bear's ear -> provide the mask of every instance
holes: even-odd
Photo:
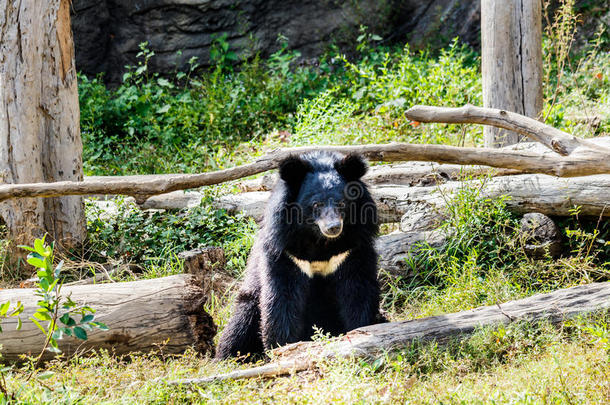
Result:
[[[283,180],[293,189],[300,187],[307,173],[313,169],[310,163],[296,156],[289,156],[280,163],[279,170],[280,178]]]
[[[338,173],[347,181],[354,181],[360,179],[367,172],[368,168],[367,164],[360,154],[350,153],[341,160],[336,162],[334,166]]]

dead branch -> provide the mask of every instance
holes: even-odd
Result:
[[[7,184],[0,186],[0,202],[12,198],[37,197],[54,197],[68,195],[118,194],[133,196],[139,203],[153,195],[217,184],[250,176],[276,168],[279,162],[288,156],[318,150],[327,150],[345,153],[359,153],[372,161],[420,161],[466,165],[480,165],[517,170],[527,173],[539,173],[562,177],[570,177],[610,173],[610,149],[577,138],[527,117],[505,111],[468,106],[455,109],[435,107],[415,106],[406,113],[409,118],[426,122],[481,123],[517,131],[566,156],[548,156],[517,150],[500,150],[489,148],[464,148],[442,145],[422,145],[399,143],[376,145],[329,146],[288,148],[274,151],[252,163],[228,169],[198,174],[178,174],[139,176],[128,176],[119,178],[105,177],[80,182],[72,181],[49,183]]]
[[[585,140],[577,138],[569,134],[531,118],[513,112],[497,109],[477,107],[472,105],[468,105],[458,108],[440,107],[416,105],[411,108],[405,113],[406,117],[412,120],[428,123],[432,122],[445,123],[472,123],[488,125],[514,131],[526,136],[532,140],[539,142],[561,155],[568,156],[578,149],[588,149],[593,152],[603,153],[607,157],[610,152],[610,148],[601,148]]]

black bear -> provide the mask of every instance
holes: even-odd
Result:
[[[367,171],[367,164],[359,155],[324,152],[311,152],[298,157],[293,155],[281,162],[279,169],[280,178],[268,202],[262,227],[252,248],[247,266],[245,279],[238,294],[232,316],[224,330],[217,349],[217,358],[234,356],[263,354],[264,350],[293,342],[311,339],[315,326],[332,335],[338,335],[358,327],[372,324],[382,319],[379,313],[379,287],[377,279],[377,254],[374,248],[374,239],[378,231],[376,206],[361,178]]]

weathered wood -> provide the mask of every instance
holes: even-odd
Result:
[[[497,176],[513,175],[523,173],[518,170],[492,168],[484,166],[455,165],[451,164],[439,164],[431,162],[407,162],[406,163],[379,165],[370,167],[367,173],[363,178],[364,182],[369,185],[390,184],[417,186],[433,185],[452,180],[456,180],[472,176],[480,176],[484,175]],[[241,192],[268,191],[272,190],[279,177],[276,173],[269,173],[257,178],[240,182],[238,186]],[[177,202],[180,197],[174,198]],[[160,200],[155,203],[159,204]]]
[[[564,139],[554,138],[547,143],[555,145],[554,150],[562,151],[573,143],[583,146],[575,156],[565,157],[548,156],[521,150],[498,150],[486,148],[463,148],[441,145],[427,145],[401,144],[303,147],[282,149],[271,153],[252,163],[228,169],[198,174],[180,174],[137,176],[127,176],[119,178],[102,178],[79,182],[66,182],[0,185],[0,201],[11,199],[29,197],[52,197],[64,195],[120,194],[133,196],[141,203],[151,196],[181,190],[216,184],[254,175],[276,168],[279,162],[288,156],[316,150],[327,150],[348,153],[359,153],[372,161],[427,161],[465,165],[484,165],[492,167],[519,170],[525,173],[542,173],[562,177],[571,177],[595,174],[610,173],[610,149],[606,149],[572,137],[574,142],[568,142]],[[530,120],[543,127],[526,131],[535,139],[546,139],[537,130],[562,132],[535,121]],[[493,125],[509,125],[510,120],[497,120]],[[516,117],[512,114],[498,111],[497,114]],[[462,122],[473,122],[471,118]]]
[[[570,216],[575,206],[580,207],[580,215],[610,217],[610,175],[603,175],[569,178],[558,178],[551,176],[532,174],[525,174],[461,182],[449,182],[437,186],[415,187],[396,185],[379,185],[370,188],[378,208],[380,222],[402,222],[401,230],[404,232],[434,230],[442,220],[447,206],[455,192],[464,187],[480,189],[480,198],[498,198],[505,195],[511,197],[506,200],[507,209],[519,214],[537,212],[553,216]],[[222,196],[214,204],[219,208],[225,208],[231,213],[245,213],[260,222],[270,192],[253,192]]]
[[[74,52],[70,24],[70,0],[28,1],[0,0],[0,183],[31,183],[67,180],[78,182],[83,180],[80,120]],[[9,238],[16,244],[32,244],[35,237],[40,237],[46,232],[65,247],[80,244],[86,236],[84,210],[81,197],[64,197],[44,200],[31,198],[0,203],[0,213],[9,230]],[[16,250],[16,255],[24,251]]]
[[[427,232],[399,232],[381,236],[376,240],[376,249],[379,255],[379,268],[387,272],[392,275],[406,277],[410,275],[406,270],[406,259],[410,257],[415,259],[420,253],[422,247],[440,248],[446,244],[449,233],[444,230],[435,230]]]
[[[527,256],[536,259],[540,259],[549,256],[555,258],[559,256],[562,252],[562,233],[552,219],[545,215],[540,213],[529,213],[524,215],[520,222],[519,236],[524,240],[523,248]]]
[[[575,207],[580,207],[579,211],[581,216],[610,217],[610,176],[603,175],[563,179],[542,175],[517,175],[490,179],[483,181],[476,180],[462,183],[452,182],[435,187],[408,188],[396,186],[381,186],[374,189],[375,200],[383,202],[384,211],[396,215],[402,215],[401,228],[403,232],[434,229],[437,225],[434,218],[442,218],[455,193],[462,187],[469,187],[479,189],[479,197],[492,199],[507,196],[505,203],[508,210],[518,214],[537,212],[552,216],[572,216]]]
[[[481,53],[483,103],[485,107],[502,109],[515,112],[535,119],[539,117],[543,106],[542,77],[542,2],[538,0],[513,0],[509,1],[481,0]],[[520,139],[519,134],[496,127],[484,127],[485,146],[489,147],[498,147],[518,143]]]
[[[63,353],[67,356],[90,349],[107,349],[116,354],[122,354],[132,352],[146,352],[162,346],[164,353],[181,353],[190,346],[203,353],[212,351],[216,328],[211,317],[203,309],[205,294],[193,275],[178,275],[163,278],[130,282],[64,287],[61,292],[64,297],[70,295],[75,302],[89,305],[96,310],[96,320],[106,323],[111,330],[105,332],[97,330],[90,332],[88,340],[84,342],[67,336],[58,343]],[[22,330],[15,330],[17,319],[11,318],[3,321],[2,346],[0,353],[3,359],[10,361],[17,360],[20,355],[27,354],[37,355],[43,347],[44,337],[34,324],[27,319],[36,309],[37,298],[32,289],[0,290],[0,302],[23,302],[25,309],[22,315],[23,325]],[[53,353],[46,352],[43,359],[53,358]]]
[[[406,117],[412,120],[428,123],[432,122],[445,123],[473,123],[493,126],[514,131],[526,136],[530,139],[541,143],[562,156],[577,155],[576,159],[562,158],[556,158],[555,161],[559,164],[567,166],[558,170],[556,175],[560,177],[571,177],[580,175],[595,174],[589,172],[581,174],[576,173],[577,169],[571,166],[583,166],[584,162],[589,161],[588,165],[596,164],[597,159],[602,160],[610,155],[610,148],[596,144],[588,140],[580,139],[536,120],[510,111],[490,108],[483,108],[470,105],[456,108],[425,106],[418,105],[411,108],[405,113]],[[528,164],[524,163],[523,169],[531,169]],[[575,173],[568,176],[562,175],[561,173]],[[509,167],[496,164],[492,167]],[[528,170],[529,173],[536,173],[537,171]]]
[[[463,338],[473,333],[477,328],[493,326],[523,320],[534,322],[545,321],[556,324],[577,316],[610,309],[610,282],[579,286],[544,294],[539,294],[526,298],[497,305],[481,307],[471,310],[414,320],[373,325],[353,330],[342,337],[335,338],[328,344],[317,342],[301,342],[285,346],[274,350],[274,362],[258,367],[208,377],[171,381],[172,385],[188,386],[206,384],[211,382],[243,378],[264,377],[288,374],[313,367],[319,362],[335,358],[376,358],[387,353],[407,348],[414,342],[435,341],[442,344],[452,339]]]

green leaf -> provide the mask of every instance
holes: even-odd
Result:
[[[29,319],[42,331],[42,333],[46,335],[47,332],[46,331],[34,317],[30,317]]]
[[[76,325],[76,321],[71,317],[69,313],[67,313],[61,316],[60,319],[60,321],[67,326],[74,326]]]
[[[165,104],[165,105],[158,109],[156,111],[157,114],[163,114],[169,111],[170,107],[170,105],[169,104]]]
[[[49,351],[55,353],[61,353],[61,351],[58,347],[50,346],[48,348],[47,346],[47,351]]]
[[[41,255],[34,251],[28,255],[28,259],[30,257],[35,257],[40,259],[43,260],[45,259],[45,257]]]
[[[37,379],[40,380],[45,380],[49,379],[55,375],[55,373],[51,371],[47,371],[37,375]]]
[[[18,322],[16,328],[16,330],[21,330],[22,326],[22,322],[21,318],[18,318]],[[1,329],[0,331],[1,333]]]
[[[12,313],[11,316],[17,316],[21,314],[24,310],[24,308],[23,304],[19,301],[18,300],[16,307]]]
[[[74,336],[82,340],[87,340],[88,336],[87,337],[87,332],[82,328],[78,326],[77,326],[73,328]]]
[[[44,261],[38,258],[34,257],[29,257],[27,260],[28,263],[35,267],[40,268],[45,268],[45,264]]]
[[[37,310],[39,311],[35,312],[32,316],[39,320],[44,321],[48,321],[52,320],[52,318],[49,313],[45,310]]]
[[[49,284],[48,280],[46,278],[42,278],[39,282],[40,287],[45,291],[50,291]]]
[[[167,87],[171,87],[171,84],[167,79],[163,78],[159,78],[157,81],[157,83],[161,86]]]
[[[45,250],[42,239],[36,239],[34,243],[34,250],[39,254],[43,256],[45,256]]]
[[[108,331],[109,329],[109,327],[105,324],[101,322],[94,322],[90,324],[96,327],[102,331]]]
[[[56,278],[59,277],[60,274],[64,264],[64,260],[60,261],[58,265],[57,265],[55,269],[54,274]]]
[[[0,306],[0,316],[5,316],[8,311],[8,310],[10,306],[10,302],[8,300],[7,302],[1,305]]]
[[[93,314],[89,314],[84,316],[83,316],[80,323],[88,323],[94,320],[95,316]]]
[[[62,329],[57,329],[59,330],[54,331],[52,335],[52,338],[56,340],[61,340],[63,337],[63,333]]]

